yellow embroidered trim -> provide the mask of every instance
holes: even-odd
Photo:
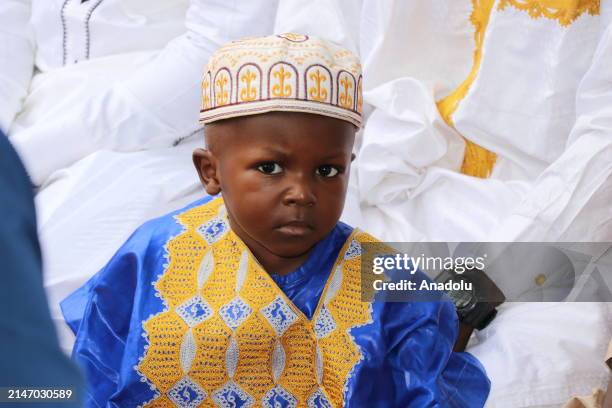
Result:
[[[447,124],[454,127],[452,116],[467,93],[475,79],[479,69],[482,58],[482,48],[484,41],[484,36],[495,0],[472,0],[473,8],[470,20],[475,27],[474,37],[476,44],[474,51],[474,59],[472,64],[472,68],[466,79],[451,93],[437,103],[440,114]],[[461,172],[470,176],[485,178],[490,176],[497,157],[494,153],[466,139],[465,138],[466,145]]]
[[[475,28],[475,40],[476,46],[474,52],[472,69],[465,80],[450,94],[437,102],[438,109],[442,117],[449,126],[454,126],[452,116],[457,109],[461,100],[463,100],[476,77],[481,65],[484,36],[486,30],[493,5],[496,0],[472,0],[473,6],[473,10],[470,19]],[[489,176],[492,170],[496,160],[496,155],[482,147],[466,139],[466,147],[461,172],[467,175],[476,177],[485,178]]]
[[[376,242],[373,237],[354,230],[339,254],[312,319],[308,319],[284,294],[259,264],[241,240],[225,225],[215,223],[223,218],[223,200],[217,199],[205,205],[188,210],[175,218],[186,228],[184,232],[168,242],[169,265],[154,286],[167,306],[167,310],[151,317],[143,325],[149,343],[136,369],[157,391],[158,395],[144,406],[158,407],[189,406],[214,407],[236,400],[248,401],[247,406],[274,406],[274,398],[292,401],[296,407],[323,406],[327,402],[334,407],[344,407],[344,390],[354,367],[362,358],[359,348],[350,335],[348,330],[371,322],[371,305],[361,301],[360,242]],[[287,319],[274,320],[274,313]],[[238,311],[244,312],[243,318],[236,318]]]
[[[526,12],[533,18],[546,18],[558,21],[561,26],[568,26],[576,20],[581,15],[586,12],[592,15],[598,15],[600,11],[600,0],[501,0],[497,9],[502,10],[509,5]]]
[[[449,95],[438,102],[437,105],[442,117],[449,126],[454,126],[452,117],[460,102],[466,95],[478,72],[481,64],[484,35],[495,0],[472,0],[473,6],[471,21],[475,28],[475,37],[476,47],[474,51],[473,65],[468,77]],[[498,9],[503,10],[509,5],[526,12],[533,18],[539,18],[543,17],[556,20],[563,26],[568,26],[581,15],[586,12],[593,16],[600,13],[600,0],[500,0]],[[496,161],[496,154],[466,139],[466,147],[461,172],[467,175],[483,178],[489,177]]]

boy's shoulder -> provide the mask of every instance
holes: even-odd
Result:
[[[163,246],[171,239],[179,235],[189,228],[196,228],[207,221],[207,219],[215,218],[216,213],[223,208],[223,201],[220,197],[206,196],[191,203],[181,208],[147,221],[137,228],[127,241],[124,246],[131,246],[131,244],[142,244],[156,242]]]

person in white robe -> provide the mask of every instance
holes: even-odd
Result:
[[[281,3],[296,18],[286,23],[303,32],[323,33],[332,30],[335,40],[359,50],[364,70],[364,109],[368,114],[355,164],[352,190],[360,206],[350,206],[344,217],[391,242],[442,241],[459,242],[474,241],[612,241],[612,70],[612,0],[583,0],[552,1],[539,0],[364,0],[360,3],[359,23],[340,11],[346,1],[317,1],[317,14],[328,15],[322,24],[308,15],[308,8],[298,0]],[[607,386],[608,374],[599,360],[611,335],[611,309],[604,303],[516,303],[504,305],[497,319],[486,330],[479,332],[468,350],[481,358],[493,382],[488,407],[562,406],[573,394],[589,394],[592,388]],[[554,287],[556,272],[533,268],[533,277],[517,270],[517,277],[493,277],[517,284],[512,291],[530,296]]]
[[[10,140],[18,151],[37,189],[36,201],[45,269],[45,285],[64,351],[70,352],[73,337],[62,321],[58,302],[98,271],[137,227],[149,218],[181,206],[203,195],[197,176],[191,164],[191,151],[203,143],[203,134],[198,125],[202,72],[211,53],[220,45],[242,37],[272,33],[277,0],[5,0],[0,9],[0,128],[8,131]]]

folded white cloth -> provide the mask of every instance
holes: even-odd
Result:
[[[190,157],[195,147],[203,147],[203,134],[199,133],[178,146],[138,152],[122,152],[102,151],[96,152],[67,169],[54,173],[47,187],[36,196],[41,246],[43,257],[45,284],[53,317],[60,336],[61,344],[65,351],[70,352],[74,337],[64,322],[58,303],[103,267],[128,237],[145,221],[183,206],[205,195]]]
[[[65,86],[82,88],[91,86],[90,92],[71,93],[74,97],[68,107],[61,91],[52,99],[59,105],[57,110],[44,111],[40,105],[48,105],[52,102],[30,91],[20,114],[10,126],[10,138],[23,159],[34,183],[41,186],[53,171],[66,167],[87,155],[101,149],[132,151],[171,145],[175,140],[188,135],[197,129],[202,71],[211,53],[222,44],[244,36],[268,34],[272,30],[276,9],[276,1],[202,0],[171,2],[164,0],[149,2],[128,2],[116,0],[83,2],[67,0],[32,0],[30,27],[35,33],[36,65],[43,75],[51,75]],[[159,50],[148,62],[122,70],[122,64],[111,71],[122,71],[116,78],[90,77],[91,64],[115,64],[107,58],[123,54],[128,61],[134,51]],[[22,7],[0,11],[0,22],[13,19],[17,13],[25,14]],[[33,50],[25,42],[20,49],[12,50],[18,55],[29,53],[31,59]],[[85,85],[75,81],[81,75],[87,76]],[[46,79],[34,80],[33,86],[41,86]],[[54,85],[44,84],[47,89],[60,83],[54,81]],[[15,75],[10,72],[1,76]]]

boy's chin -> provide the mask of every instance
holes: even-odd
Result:
[[[307,243],[302,240],[302,242],[291,243],[289,242],[284,242],[284,243],[272,246],[272,248],[268,247],[269,250],[275,255],[282,258],[296,258],[302,256],[311,250],[314,245],[310,245],[310,243]]]

